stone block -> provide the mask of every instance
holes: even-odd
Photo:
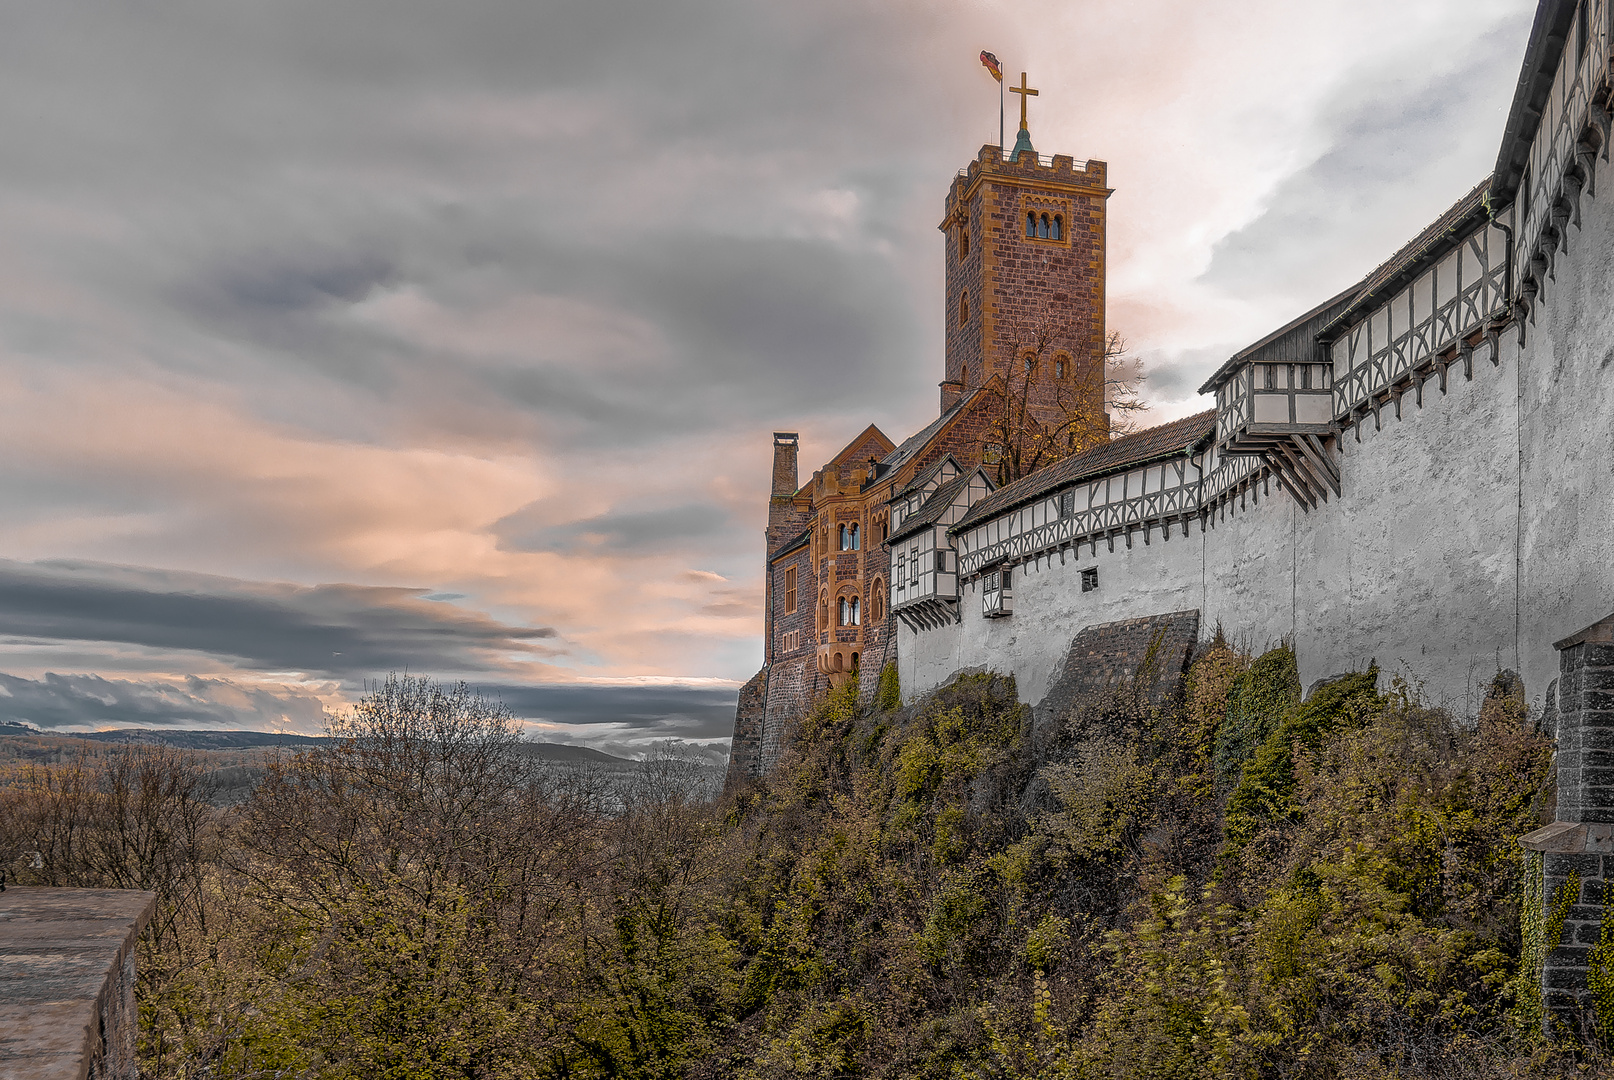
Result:
[[[1614,643],[1603,642],[1599,643],[1588,643],[1580,647],[1584,650],[1584,660],[1586,668],[1614,668]]]
[[[1571,873],[1577,873],[1581,878],[1601,876],[1602,867],[1601,857],[1596,855],[1553,853],[1547,853],[1545,857],[1544,864],[1545,878],[1549,888],[1554,888],[1568,878]]]
[[[134,1077],[138,1071],[135,1049],[134,953],[137,936],[155,908],[155,895],[145,891],[12,887],[0,894],[0,1077]]]
[[[1581,688],[1585,690],[1608,691],[1614,691],[1614,668],[1588,669],[1580,674],[1581,682]]]
[[[1564,715],[1563,726],[1578,724],[1583,728],[1592,729],[1614,729],[1614,711],[1577,710],[1573,712],[1566,711]]]
[[[1578,993],[1587,990],[1586,969],[1583,962],[1575,965],[1563,965],[1558,962],[1557,957],[1559,953],[1576,953],[1583,959],[1588,950],[1563,948],[1555,951],[1543,968],[1542,981],[1543,990],[1558,990]]]

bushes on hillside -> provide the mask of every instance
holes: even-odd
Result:
[[[341,742],[280,760],[245,806],[189,816],[188,764],[119,774],[52,772],[0,792],[0,840],[116,854],[78,862],[52,854],[48,872],[68,884],[128,881],[145,848],[106,837],[155,835],[142,822],[199,823],[162,832],[173,936],[148,943],[141,1006],[150,1076],[783,1077],[1516,1077],[1568,1075],[1576,1060],[1537,1042],[1518,906],[1523,867],[1516,840],[1545,814],[1549,747],[1531,728],[1516,680],[1499,679],[1474,725],[1421,706],[1403,685],[1380,691],[1373,671],[1337,678],[1302,701],[1290,650],[1249,658],[1218,638],[1200,653],[1177,697],[1137,685],[1034,723],[1011,678],[977,673],[904,706],[892,667],[863,706],[853,685],[830,694],[800,722],[773,776],[712,803],[693,796],[669,762],[648,763],[637,783],[604,789],[582,774],[545,771],[517,752],[503,711],[461,690],[393,679],[337,729]]]

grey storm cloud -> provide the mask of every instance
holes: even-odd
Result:
[[[584,727],[609,723],[621,729],[617,738],[648,733],[695,740],[726,738],[732,734],[738,689],[671,684],[639,685],[562,684],[558,685],[486,685],[476,687],[484,696],[500,699],[518,718]]]
[[[1327,116],[1328,150],[1280,183],[1260,216],[1220,241],[1203,278],[1233,291],[1282,293],[1293,279],[1317,280],[1302,271],[1325,263],[1322,245],[1295,241],[1297,237],[1325,239],[1334,249],[1332,281],[1319,296],[1297,299],[1296,315],[1328,298],[1327,291],[1344,289],[1385,259],[1478,182],[1489,167],[1513,83],[1486,76],[1514,65],[1530,12],[1524,8],[1475,41],[1457,71],[1401,73],[1367,72],[1337,89]],[[1470,172],[1453,171],[1452,163],[1475,159],[1459,142],[1477,139],[1481,165]],[[1341,242],[1360,238],[1378,246],[1362,251],[1340,250]],[[1410,190],[1429,199],[1421,204],[1407,196]]]
[[[930,229],[900,215],[913,176],[944,174],[913,115],[920,102],[902,12],[847,2],[802,7],[705,0],[688,4],[479,2],[446,9],[431,3],[276,4],[234,9],[170,0],[142,13],[61,8],[19,12],[0,45],[0,115],[12,168],[0,182],[0,201],[47,199],[57,213],[108,224],[118,234],[59,232],[41,257],[129,308],[166,347],[148,351],[145,362],[219,380],[273,378],[305,395],[350,394],[364,409],[331,409],[328,421],[385,429],[384,415],[402,411],[416,429],[461,423],[445,401],[529,417],[572,447],[639,443],[776,411],[782,398],[800,415],[846,407],[862,396],[917,392],[905,377],[926,338],[889,239]],[[447,305],[534,293],[578,298],[654,325],[668,355],[625,378],[601,380],[571,357],[491,366],[342,319],[347,308],[389,289],[410,289]],[[846,236],[819,236],[773,205],[774,187],[851,192],[859,208]],[[701,170],[690,190],[667,194],[669,167]],[[848,152],[870,138],[890,146],[884,161],[870,162]],[[69,317],[37,336],[76,334]],[[780,178],[778,185],[746,181],[742,169]]]
[[[68,729],[160,727],[276,730],[289,726],[308,733],[322,730],[327,715],[314,695],[287,686],[251,686],[235,680],[193,677],[174,680],[109,678],[87,674],[47,674],[35,680],[0,673],[0,721],[29,724],[44,729]],[[623,745],[648,736],[706,741],[726,739],[731,733],[738,691],[719,687],[680,685],[525,684],[476,684],[475,691],[506,706],[517,719],[573,726],[586,739],[589,728],[610,725],[610,737]]]
[[[162,650],[182,650],[233,658],[250,669],[320,673],[351,680],[398,670],[489,670],[503,657],[545,651],[537,642],[556,637],[553,628],[509,626],[483,615],[424,598],[425,590],[337,584],[311,586],[243,581],[224,577],[69,561],[26,563],[0,561],[0,636],[29,640],[121,643]]]
[[[281,687],[272,689],[244,685],[235,681],[194,677],[173,681],[111,679],[89,674],[64,675],[49,673],[36,680],[0,673],[0,721],[29,724],[42,729],[87,729],[101,727],[210,727],[276,729],[288,725],[305,730],[319,730],[324,718],[323,706],[316,696]]]

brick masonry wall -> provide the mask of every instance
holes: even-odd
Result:
[[[943,227],[946,264],[945,380],[965,380],[966,389],[983,385],[994,373],[1015,376],[1016,393],[1025,392],[1033,413],[1045,424],[1062,423],[1068,409],[1083,408],[1102,414],[1102,358],[1104,339],[1107,166],[1094,160],[1078,171],[1068,156],[1055,157],[1050,167],[1028,158],[1016,163],[999,161],[997,147],[985,146],[965,174],[956,178],[947,198]],[[1059,328],[1027,387],[1019,357],[1022,347],[1034,342],[1044,321]],[[1027,238],[1025,224],[1027,212],[1058,214],[1065,223],[1061,240]],[[1055,353],[1068,354],[1072,364],[1064,379],[1055,378]],[[958,258],[958,238],[962,229],[970,230],[969,255]],[[969,298],[969,319],[960,319],[961,297]]]
[[[1556,705],[1557,822],[1520,839],[1525,848],[1541,852],[1542,885],[1538,915],[1543,926],[1551,922],[1554,910],[1565,900],[1570,900],[1557,941],[1545,940],[1540,980],[1545,1033],[1583,1035],[1594,1020],[1594,1005],[1588,983],[1591,951],[1601,937],[1609,885],[1614,879],[1614,614],[1556,644],[1560,667]],[[1573,896],[1565,891],[1578,880]]]
[[[767,680],[768,668],[766,666],[740,689],[730,755],[725,781],[725,790],[730,790],[738,784],[757,776],[760,770],[762,741],[767,694]]]
[[[1151,677],[1148,685],[1141,688],[1150,701],[1158,701],[1175,692],[1191,661],[1199,634],[1199,611],[1190,610],[1088,626],[1075,635],[1061,667],[1055,671],[1047,694],[1038,707],[1037,724],[1054,721],[1084,703],[1113,691],[1125,681],[1143,673]],[[1153,651],[1153,672],[1143,671]]]
[[[1557,817],[1560,821],[1614,823],[1614,640],[1597,640],[1610,635],[1603,622],[1562,643],[1558,691],[1557,788]]]

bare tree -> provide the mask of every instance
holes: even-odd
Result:
[[[983,461],[996,468],[998,484],[1009,483],[1063,459],[1135,430],[1138,414],[1147,407],[1139,395],[1144,373],[1119,332],[1109,332],[1099,362],[1101,370],[1096,393],[1091,381],[1078,379],[1073,385],[1065,379],[1045,377],[1057,354],[1077,335],[1073,318],[1044,301],[1036,314],[1017,323],[1012,361],[987,385],[998,401],[984,438]]]

